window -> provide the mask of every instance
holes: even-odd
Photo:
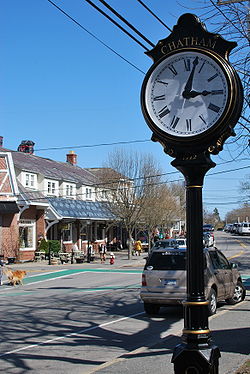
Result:
[[[63,242],[71,242],[72,240],[72,225],[73,224],[70,223],[66,224],[62,227],[61,231],[62,237]]]
[[[44,188],[45,194],[49,195],[50,196],[59,196],[59,182],[55,180],[44,179]]]
[[[91,199],[92,197],[92,189],[90,188],[86,188],[86,199]]]
[[[226,258],[225,257],[222,253],[217,251],[218,252],[209,252],[210,257],[212,261],[212,263],[215,269],[230,269],[230,265]]]
[[[155,270],[186,270],[186,252],[179,252],[168,251],[164,252],[153,252],[151,256],[149,258],[145,266],[145,270],[148,266],[153,266],[154,271]]]
[[[48,194],[50,194],[54,195],[55,193],[55,182],[48,182],[48,189],[47,190]]]
[[[68,183],[63,183],[63,187],[62,185],[63,191],[63,196],[71,198],[75,198],[76,192],[76,186],[74,184]]]
[[[19,235],[20,249],[30,250],[34,250],[35,248],[35,221],[33,220],[28,220],[24,219],[19,221]]]
[[[24,184],[26,187],[32,188],[36,188],[36,175],[34,174],[29,173],[25,173],[25,177]]]
[[[102,190],[101,193],[101,198],[103,199],[107,199],[107,191],[106,190]]]

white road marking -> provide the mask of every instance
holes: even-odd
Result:
[[[105,327],[109,325],[123,321],[127,319],[136,317],[140,315],[145,314],[145,312],[141,312],[139,313],[133,314],[126,317],[123,317],[119,319],[112,321],[106,322],[96,326],[94,326],[80,330],[77,332],[71,333],[61,336],[51,339],[35,344],[30,345],[20,348],[10,351],[4,353],[0,355],[0,357],[1,357],[15,353],[26,350],[31,348],[35,348],[49,343],[67,338],[74,336],[78,336],[79,335],[96,329]]]

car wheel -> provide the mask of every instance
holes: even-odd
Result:
[[[240,281],[238,281],[233,294],[232,298],[227,299],[225,300],[227,304],[229,304],[233,305],[240,302],[244,300],[245,298],[246,291],[244,286],[243,285]]]
[[[211,289],[209,297],[209,303],[208,308],[209,316],[214,315],[216,313],[217,309],[217,295],[215,290],[213,289]]]
[[[151,315],[155,315],[159,313],[160,307],[160,306],[156,304],[144,303],[144,309],[147,314]]]

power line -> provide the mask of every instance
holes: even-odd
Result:
[[[149,139],[145,139],[143,140],[125,141],[114,142],[110,143],[103,143],[88,145],[67,146],[59,147],[54,147],[46,148],[34,149],[34,151],[39,151],[56,150],[69,149],[76,148],[74,149],[85,148],[91,148],[103,146],[109,146],[127,144],[142,143],[152,141]]]
[[[146,4],[142,2],[144,1],[138,0],[137,1],[152,15],[166,28],[171,32],[173,31],[158,17],[155,13],[153,13],[149,7],[145,5]]]
[[[124,28],[117,22],[107,14],[100,8],[96,5],[90,0],[84,0],[86,1],[93,7],[103,15],[111,22],[114,24],[126,34],[133,40],[137,43],[147,51],[149,51],[150,50],[146,47],[136,38]],[[112,7],[111,9],[113,9]]]
[[[117,52],[112,48],[95,35],[83,26],[77,21],[67,13],[61,8],[54,3],[53,1],[49,0],[47,0],[48,2],[56,8],[73,22],[87,33],[96,40],[113,53],[131,66],[140,72],[144,75],[145,75],[145,72],[143,71],[134,64]]]
[[[136,33],[145,41],[150,45],[153,47],[155,46],[154,43],[153,43],[147,38],[139,31],[129,22],[122,16],[113,8],[105,1],[103,0],[99,0],[99,2],[100,2],[106,7],[114,14],[120,19]]]
[[[206,175],[208,176],[220,174],[226,173],[230,172],[237,171],[245,169],[250,168],[250,165],[243,167],[240,168],[227,170],[216,172],[210,173]]]

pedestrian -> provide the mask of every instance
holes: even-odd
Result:
[[[87,248],[87,262],[90,263],[92,258],[93,248],[92,242],[90,243],[88,243]]]
[[[115,262],[115,256],[113,252],[111,252],[110,255],[110,263],[112,266]]]
[[[105,243],[103,243],[99,245],[99,251],[101,263],[105,263],[106,259],[106,247]]]
[[[4,285],[3,284],[2,280],[3,272],[3,267],[5,263],[3,260],[3,256],[1,254],[0,261],[0,286]]]
[[[142,244],[140,240],[137,240],[134,245],[134,249],[136,256],[141,255],[142,248]]]

